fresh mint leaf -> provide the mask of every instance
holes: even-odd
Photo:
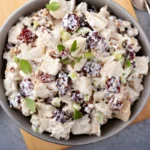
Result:
[[[82,118],[83,114],[78,110],[74,109],[73,119],[74,118],[76,120]]]
[[[131,62],[132,61],[128,60],[126,62],[126,67],[131,67]]]
[[[32,69],[31,65],[27,60],[21,59],[20,62],[20,70],[24,72],[26,74],[31,74],[32,73]]]
[[[91,52],[88,52],[84,53],[84,58],[89,59],[95,58],[94,57],[94,56]]]
[[[57,48],[59,52],[61,52],[66,48],[62,45],[58,45]]]
[[[76,63],[79,63],[83,57],[81,56],[77,58],[76,59]]]
[[[57,2],[51,2],[51,3],[46,5],[46,8],[51,11],[56,11],[60,8],[60,4]]]
[[[77,58],[76,57],[75,64],[76,64],[80,62],[83,57],[81,56]]]
[[[59,63],[65,64],[66,65],[71,64],[72,60],[71,61],[68,57],[59,61],[61,62]]]
[[[36,105],[35,101],[29,98],[25,98],[24,101],[25,99],[26,104],[30,111],[32,111],[34,113],[36,110]]]
[[[70,51],[71,49],[71,52],[75,52],[77,49],[77,41],[75,40],[72,44]]]

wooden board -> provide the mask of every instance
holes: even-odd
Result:
[[[46,142],[34,137],[31,135],[27,133],[21,129],[21,132],[24,138],[26,144],[28,148],[28,150],[63,150],[67,148],[69,147],[67,146],[58,145]],[[11,13],[21,5],[26,2],[28,1],[26,0],[0,0],[0,16],[1,14],[0,21],[0,26],[1,26]],[[135,123],[144,120],[148,118],[150,118],[150,98],[149,100],[145,106],[143,110],[140,114],[135,120],[133,123]],[[137,19],[136,15],[132,6],[130,0],[113,0],[122,6],[129,12]]]
[[[133,7],[130,0],[114,0],[115,2],[119,4],[127,10],[137,21],[137,16],[136,15]]]

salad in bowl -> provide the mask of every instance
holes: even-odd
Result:
[[[25,17],[21,17],[16,24],[9,31],[8,39],[3,57],[7,62],[5,72],[4,84],[6,92],[5,94],[8,98],[11,108],[16,109],[25,116],[31,116],[30,120],[33,131],[39,133],[48,132],[50,136],[59,139],[69,139],[71,133],[74,135],[84,134],[101,136],[101,128],[109,119],[116,118],[126,122],[129,120],[131,113],[131,107],[139,97],[141,92],[144,88],[142,84],[143,78],[148,72],[149,57],[145,56],[139,56],[138,53],[141,48],[137,38],[138,30],[128,21],[118,18],[110,13],[106,5],[99,10],[85,2],[81,2],[77,6],[75,0],[68,1],[64,0],[51,0],[49,4],[44,8]]]

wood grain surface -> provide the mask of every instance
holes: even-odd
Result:
[[[136,15],[133,7],[130,0],[114,0],[115,2],[119,4],[127,10],[137,21],[137,16]]]
[[[46,142],[34,137],[31,135],[27,133],[21,129],[21,132],[24,138],[26,144],[28,148],[28,150],[63,150],[68,148],[68,146],[66,146],[58,145]],[[28,1],[26,0],[0,0],[0,26],[1,26],[11,13],[17,9],[20,6],[24,3]],[[150,99],[149,99],[143,110],[140,114],[135,120],[133,123],[135,123],[144,120],[148,118],[150,118]],[[132,15],[137,19],[136,15],[132,6],[130,0],[114,0],[115,2],[119,4],[127,10]]]

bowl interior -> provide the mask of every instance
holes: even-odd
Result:
[[[59,140],[59,141],[55,139],[50,137],[48,133],[42,134],[38,134],[34,133],[31,129],[31,125],[29,121],[30,118],[26,117],[25,117],[19,112],[15,110],[10,108],[8,103],[7,98],[4,93],[5,93],[3,83],[5,66],[5,62],[2,57],[6,41],[7,41],[7,35],[9,30],[17,21],[21,16],[25,16],[30,14],[35,11],[40,10],[38,9],[44,8],[45,4],[47,4],[49,0],[32,0],[20,8],[14,13],[13,13],[5,23],[2,28],[0,32],[0,58],[1,56],[0,63],[0,81],[1,85],[0,92],[1,100],[1,104],[3,108],[12,119],[22,128],[31,134],[46,141],[60,144],[69,145],[80,145],[87,144],[99,141],[107,138],[115,134],[124,128],[134,120],[135,118],[140,112],[144,106],[147,100],[149,95],[150,83],[150,73],[144,78],[144,82],[143,82],[145,89],[142,91],[140,99],[138,100],[132,108],[132,114],[129,121],[125,123],[119,120],[115,119],[110,120],[107,124],[102,127],[102,136],[100,137],[94,136],[82,135],[74,136],[72,135],[69,140]],[[106,5],[109,7],[109,11],[114,15],[118,17],[129,21],[132,22],[135,27],[139,30],[139,34],[138,38],[141,45],[142,45],[142,49],[140,53],[140,55],[147,55],[150,59],[149,43],[143,31],[136,21],[133,19],[131,15],[127,13],[124,9],[115,3],[109,0],[102,0],[104,1],[96,0],[79,0],[76,2],[80,3],[78,2],[84,1],[97,7],[98,9]]]

